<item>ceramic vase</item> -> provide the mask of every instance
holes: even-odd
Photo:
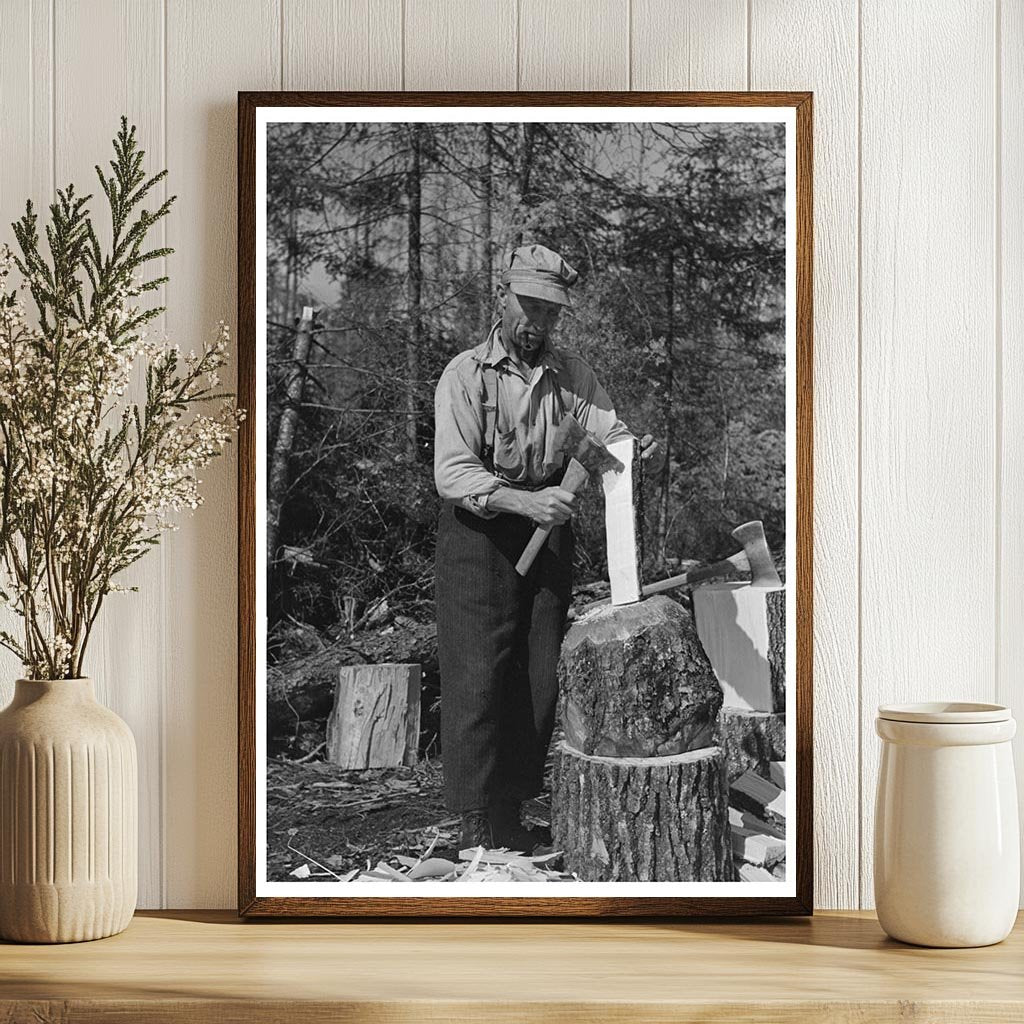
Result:
[[[874,861],[874,892],[879,923],[891,937],[907,943],[935,947],[968,947],[994,944],[1005,938],[1013,927],[1019,903],[1019,843],[1017,798],[1011,743],[1016,726],[1007,707],[993,704],[929,703],[880,706],[875,728],[883,743],[875,812]]]
[[[131,920],[137,897],[137,763],[133,734],[120,718],[96,701],[91,679],[17,680],[13,702],[0,713],[0,938],[22,942],[53,943],[98,939],[122,931]]]

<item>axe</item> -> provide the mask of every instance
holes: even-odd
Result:
[[[761,521],[752,521],[743,524],[731,531],[731,535],[742,544],[742,550],[727,558],[709,565],[696,567],[688,572],[642,587],[642,595],[646,597],[682,586],[693,586],[732,570],[749,570],[751,577],[751,587],[765,589],[782,586],[770,554]]]
[[[562,454],[573,452],[559,487],[574,494],[581,489],[591,473],[597,473],[610,469],[623,470],[622,465],[593,434],[584,429],[572,415],[568,413],[561,422],[556,447]],[[525,577],[551,532],[552,527],[537,527],[516,565],[517,574]]]
[[[750,521],[730,532],[742,544],[742,550],[720,561],[704,566],[699,566],[685,573],[642,586],[640,599],[680,587],[693,587],[704,581],[736,571],[749,570],[751,577],[750,585],[755,588],[771,589],[782,585],[768,549],[761,521]],[[593,608],[610,603],[610,598],[590,603],[580,610],[580,616]]]

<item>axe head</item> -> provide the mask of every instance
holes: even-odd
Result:
[[[591,474],[598,474],[610,470],[621,472],[624,468],[622,463],[608,451],[605,445],[583,427],[571,414],[567,414],[559,424],[556,448],[562,454],[574,458]]]
[[[556,427],[555,448],[558,453],[566,457],[573,456],[578,445],[587,436],[587,432],[572,414],[566,414]]]
[[[732,536],[741,543],[749,565],[751,576],[751,586],[761,588],[775,588],[781,586],[781,581],[776,570],[767,545],[762,521],[751,521],[740,526],[732,531]]]
[[[588,434],[579,444],[573,457],[579,462],[593,475],[601,474],[608,471],[621,472],[624,468],[623,463],[611,453],[602,442],[598,441],[592,434]]]

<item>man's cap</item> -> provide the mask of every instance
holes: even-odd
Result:
[[[542,245],[528,244],[511,249],[505,254],[500,280],[517,294],[541,299],[567,306],[572,306],[568,289],[578,279],[578,273],[557,253]]]

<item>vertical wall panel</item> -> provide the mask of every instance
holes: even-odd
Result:
[[[397,90],[402,87],[401,0],[283,0],[283,88],[289,90]]]
[[[627,0],[519,0],[519,87],[524,90],[624,90],[630,88],[629,13]]]
[[[997,110],[1002,129],[1000,142],[1001,224],[997,257],[1002,285],[1000,319],[1002,346],[1001,383],[1002,387],[1000,557],[1000,640],[997,700],[1014,708],[1019,730],[1024,733],[1024,539],[1024,192],[1020,186],[1024,179],[1024,3],[1006,0],[1001,5],[1001,109]],[[1014,741],[1022,823],[1024,819],[1024,737]]]
[[[994,34],[992,1],[920,5],[891,0],[862,0],[862,362],[861,537],[862,583],[862,906],[873,906],[871,856],[878,745],[872,726],[878,703],[932,699],[991,700],[994,694],[995,612],[995,401],[993,179]]]
[[[691,0],[682,4],[676,0],[631,0],[632,88],[638,90],[741,90],[746,88],[748,50],[746,37],[747,0]]]
[[[44,211],[52,196],[52,120],[53,106],[52,83],[52,25],[50,0],[12,0],[4,6],[2,30],[0,34],[0,133],[5,155],[0,162],[0,243],[17,249],[11,223],[23,214],[26,200],[31,198],[38,211]],[[13,697],[14,681],[24,674],[20,659],[5,648],[0,648],[0,709]],[[0,627],[17,637],[21,630],[21,620],[11,612],[0,610]]]
[[[162,94],[163,20],[161,0],[65,0],[55,6],[55,171],[58,188],[73,182],[79,194],[94,193],[90,207],[102,241],[110,239],[109,209],[95,174],[96,163],[108,170],[121,114],[138,127],[139,146],[146,151],[146,170],[152,173],[164,167]],[[165,680],[161,636],[165,593],[160,554],[151,552],[115,580],[124,587],[139,586],[139,593],[107,595],[87,649],[84,672],[94,678],[98,698],[124,718],[133,731],[139,751],[140,907],[161,906],[163,843],[161,805],[162,783],[162,703]],[[132,401],[144,401],[144,378],[140,372],[126,398]],[[163,242],[162,228],[149,239],[155,248]],[[163,268],[151,266],[149,276],[159,276]],[[161,291],[151,297],[157,304],[165,299]]]
[[[405,88],[409,90],[516,90],[516,5],[505,0],[464,0],[456,5],[444,0],[407,0],[405,7]]]
[[[0,241],[14,247],[14,236],[8,225],[23,213],[25,200],[31,198],[37,207],[45,208],[51,197],[52,181],[52,26],[49,0],[10,0],[3,9],[3,30],[0,34],[0,137],[3,141],[5,157],[0,166]]]
[[[168,583],[165,652],[168,673],[167,724],[166,829],[174,844],[167,859],[167,906],[221,907],[234,905],[236,850],[236,604],[237,590],[236,448],[234,444],[202,475],[205,503],[167,544]],[[194,0],[167,0],[167,139],[173,190],[180,196],[168,225],[169,242],[175,247],[168,294],[170,336],[186,347],[214,336],[220,318],[234,325],[236,308],[236,91],[277,89],[281,79],[280,11],[276,0],[219,0],[215,5]],[[234,361],[221,375],[227,382],[236,379]]]
[[[818,907],[846,908],[858,906],[859,811],[855,797],[859,784],[857,472],[858,413],[857,230],[857,8],[821,0],[775,0],[754,4],[751,22],[751,88],[808,90],[814,91],[815,281],[815,514],[814,518],[815,698],[815,897]]]

